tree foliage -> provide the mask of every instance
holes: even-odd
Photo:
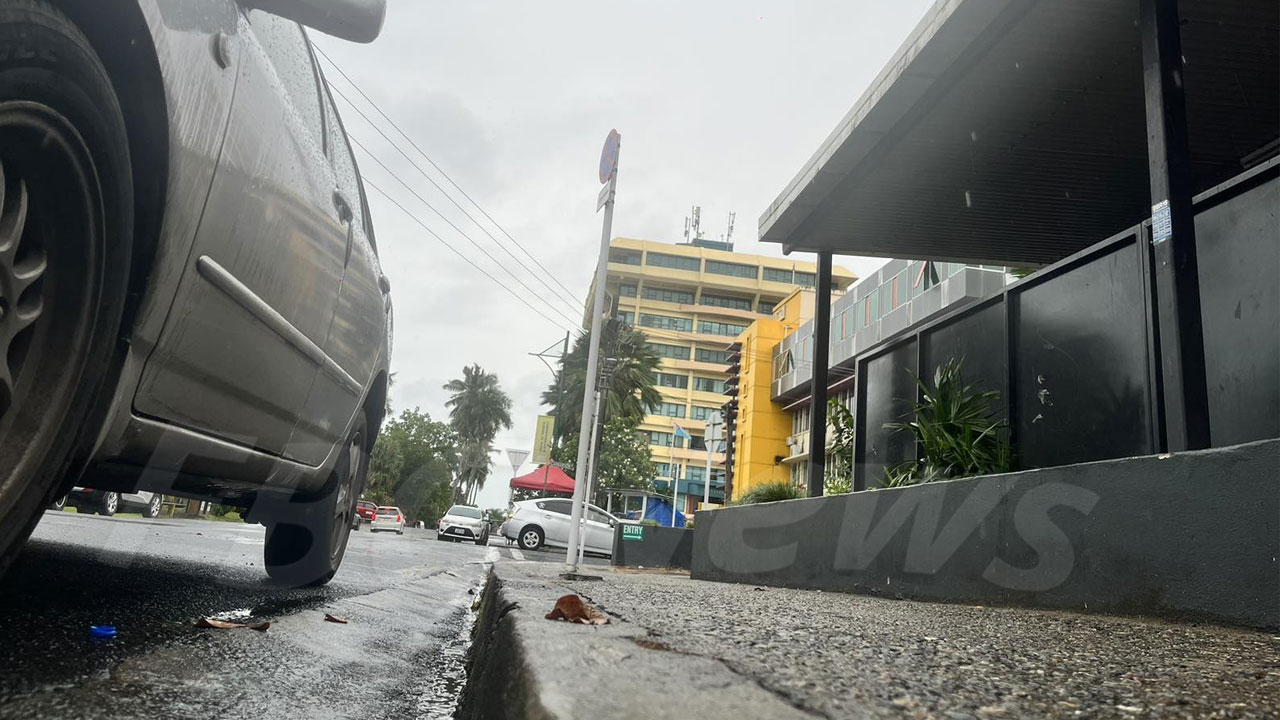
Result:
[[[828,456],[832,462],[824,477],[824,494],[829,495],[848,493],[852,488],[854,449],[856,440],[855,429],[855,419],[853,413],[835,398],[829,398],[828,403],[828,419],[830,426]]]
[[[459,463],[458,439],[448,424],[435,421],[415,407],[385,422],[370,458],[370,464],[364,497],[380,505],[394,505],[401,508],[413,519],[433,523],[447,510],[453,499],[452,480]]]
[[[660,404],[661,396],[655,388],[653,374],[659,363],[659,358],[649,346],[645,335],[625,322],[610,318],[603,323],[600,358],[612,360],[612,371],[608,391],[605,395],[602,412],[604,422],[621,417],[640,419]],[[579,334],[568,354],[561,358],[555,380],[542,397],[543,403],[553,408],[552,414],[556,416],[556,438],[558,442],[567,442],[578,435],[586,383],[586,368],[591,337],[589,331]]]
[[[459,461],[455,486],[455,496],[461,503],[474,504],[477,493],[483,488],[492,464],[493,441],[500,430],[512,427],[510,412],[512,405],[510,397],[502,390],[496,375],[486,372],[477,363],[463,368],[463,377],[452,380],[442,387],[452,394],[446,404],[450,409],[450,423],[459,439]]]

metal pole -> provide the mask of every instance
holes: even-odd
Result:
[[[587,464],[591,442],[583,443],[582,439],[590,435],[594,408],[592,407],[596,388],[602,323],[605,301],[605,288],[607,277],[608,254],[614,210],[618,170],[616,162],[609,177],[608,197],[605,204],[600,249],[596,272],[587,364],[586,371],[583,408],[580,426],[578,455],[575,466],[578,470],[579,478],[575,484],[573,499],[569,541],[566,548],[566,568],[569,573],[577,573],[574,550],[579,540],[579,524],[583,516],[586,483],[581,480],[581,471]]]
[[[823,495],[825,474],[827,409],[826,403],[827,397],[832,284],[831,253],[827,251],[818,252],[818,259],[814,326],[811,394],[810,451],[808,474],[808,497],[818,497]]]
[[[594,449],[598,428],[598,419],[601,400],[601,390],[596,390],[590,437],[591,444]],[[594,467],[597,457],[594,451],[588,457],[585,478],[587,486],[586,496],[589,500],[592,487],[592,480],[595,471]],[[582,527],[579,535],[577,561],[580,565],[583,558],[585,543],[585,532],[586,514],[585,509],[581,523]]]
[[[676,516],[678,500],[678,486],[680,465],[673,463],[672,462],[672,469],[673,496],[672,503],[671,527],[676,527]],[[673,438],[673,446],[674,444],[674,436]]]
[[[1152,212],[1151,220],[1159,335],[1167,451],[1202,449],[1211,445],[1206,374],[1194,217],[1179,17],[1177,0],[1142,0],[1140,13]]]

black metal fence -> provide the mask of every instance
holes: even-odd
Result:
[[[1155,293],[1149,224],[1144,222],[1044,269],[995,295],[873,346],[855,358],[858,381],[854,489],[879,486],[886,466],[918,457],[914,441],[907,433],[884,430],[883,424],[907,417],[918,392],[912,374],[927,378],[949,358],[963,358],[963,381],[1001,393],[993,411],[1007,420],[1017,469],[1025,469],[1162,452],[1165,448],[1158,325],[1154,317]],[[1213,447],[1280,436],[1280,235],[1277,231],[1280,158],[1196,197],[1196,227]]]

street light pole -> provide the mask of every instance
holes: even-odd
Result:
[[[567,573],[577,573],[577,564],[575,554],[580,534],[579,526],[583,518],[586,484],[583,472],[587,465],[588,454],[591,449],[590,437],[596,389],[607,276],[608,254],[612,228],[617,179],[617,162],[620,145],[620,137],[616,130],[609,133],[601,159],[601,180],[605,185],[600,196],[604,214],[599,256],[596,271],[588,353],[577,459],[575,464],[576,472],[569,537],[567,543],[565,564]]]

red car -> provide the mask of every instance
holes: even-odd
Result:
[[[358,530],[361,524],[367,524],[372,522],[376,514],[376,504],[368,501],[359,501],[356,506],[356,511],[353,520],[352,528]]]

